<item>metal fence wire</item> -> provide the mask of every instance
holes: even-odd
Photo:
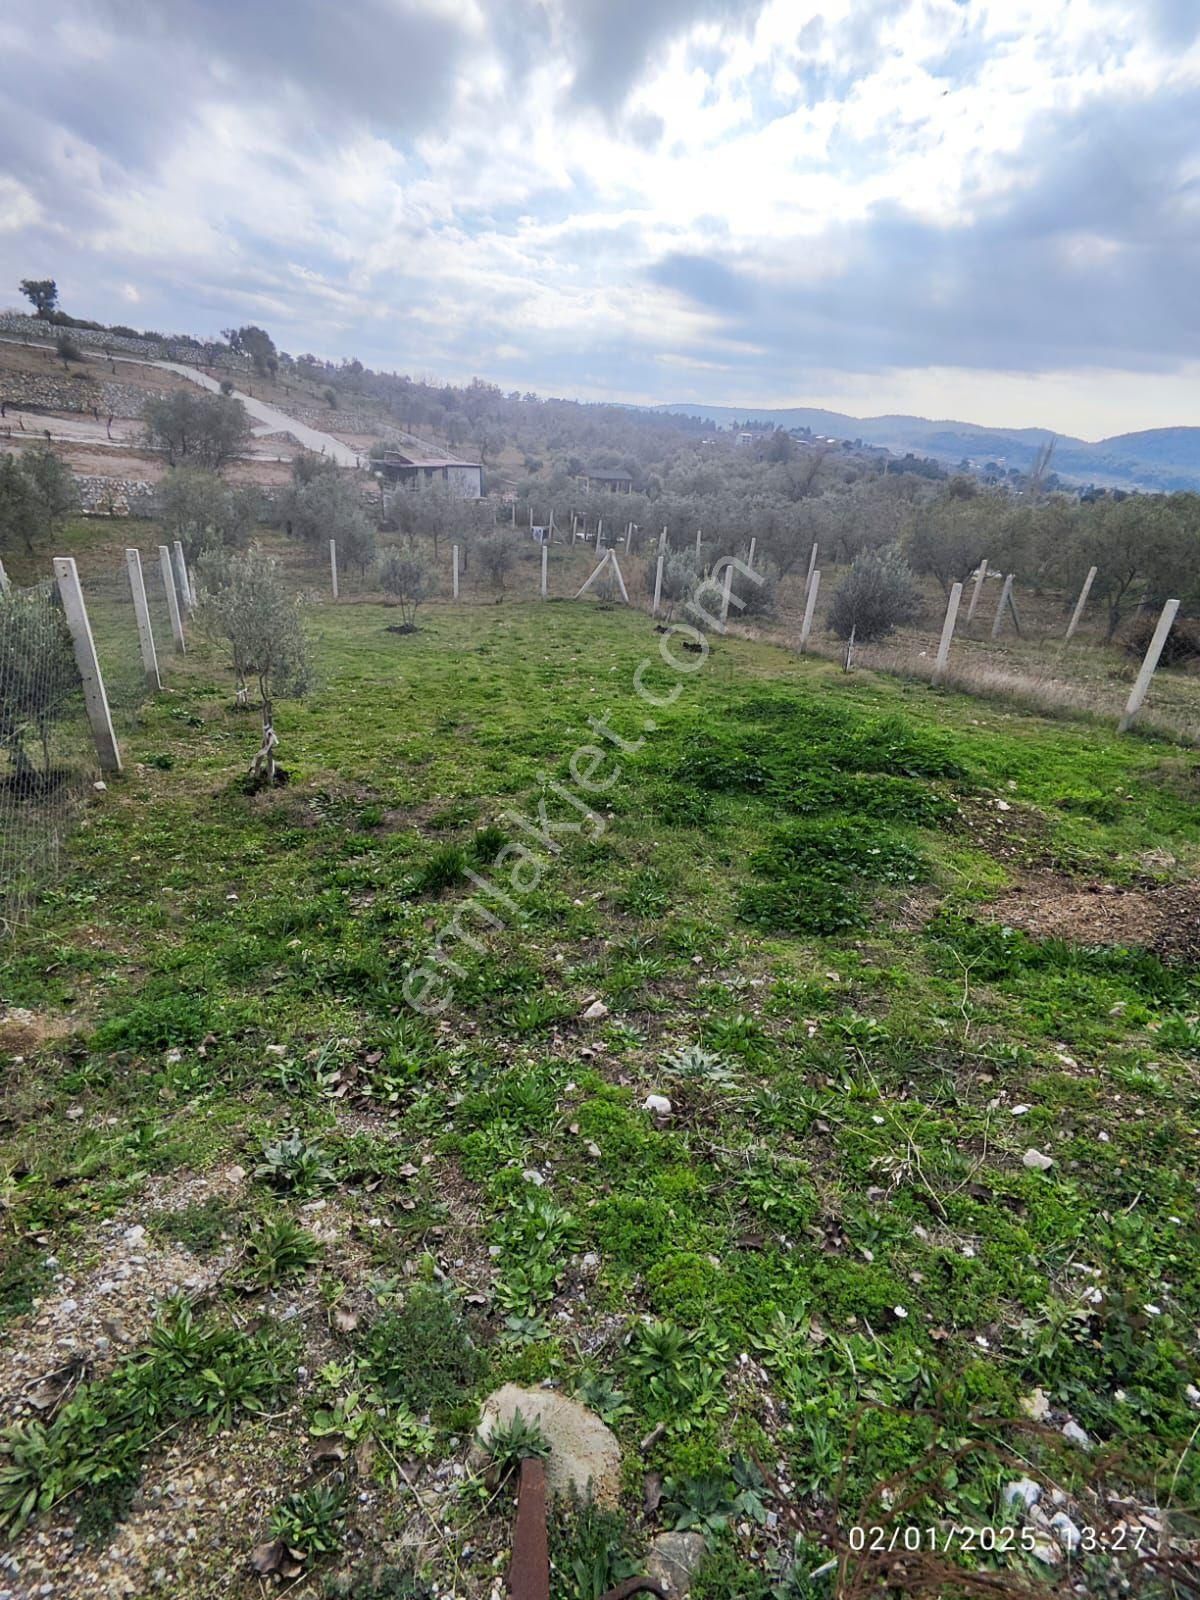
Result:
[[[95,773],[95,762],[72,643],[56,585],[51,580],[30,588],[11,588],[0,594],[0,938],[22,923],[41,885],[53,874],[64,838],[80,796]]]

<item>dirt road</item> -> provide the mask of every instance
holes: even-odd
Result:
[[[360,457],[354,450],[328,434],[310,427],[277,408],[235,389],[232,397],[241,400],[250,416],[266,425],[268,431],[287,431],[308,449],[331,458],[340,465],[353,468],[358,465]],[[148,361],[141,363],[175,373],[213,392],[220,392],[220,384],[206,374],[185,364],[166,361]]]

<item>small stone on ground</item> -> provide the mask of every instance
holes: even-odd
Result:
[[[596,1415],[575,1401],[549,1391],[528,1389],[508,1383],[485,1399],[477,1438],[485,1445],[496,1425],[509,1423],[518,1409],[526,1423],[536,1422],[552,1448],[546,1464],[547,1486],[552,1494],[566,1492],[573,1485],[581,1496],[589,1491],[600,1504],[615,1505],[619,1494],[620,1450],[615,1435]]]
[[[652,1541],[646,1564],[646,1574],[660,1583],[672,1600],[687,1595],[690,1590],[692,1579],[705,1553],[705,1541],[699,1533],[689,1531],[662,1533]]]

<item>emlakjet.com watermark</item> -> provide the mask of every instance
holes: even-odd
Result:
[[[451,915],[441,924],[429,954],[407,971],[403,991],[407,1003],[423,1015],[439,1015],[452,1004],[454,980],[467,974],[458,957],[464,946],[479,955],[484,949],[484,935],[506,927],[505,914],[518,915],[522,898],[536,891],[567,843],[601,838],[608,824],[590,802],[609,793],[623,776],[622,758],[637,753],[657,726],[653,719],[643,720],[643,735],[629,740],[615,731],[606,717],[587,719],[595,741],[579,744],[567,763],[572,786],[548,778],[533,814],[508,809],[500,818],[516,835],[498,851],[486,873],[465,872],[476,892],[458,901]],[[709,657],[709,633],[725,634],[730,606],[740,611],[746,602],[731,591],[733,575],[761,585],[764,576],[733,556],[722,560],[682,609],[699,623],[674,623],[659,636],[658,658],[679,680],[663,690],[652,688],[645,679],[656,663],[651,656],[640,661],[632,676],[633,692],[644,705],[657,711],[673,705],[683,691],[686,679],[701,670]]]

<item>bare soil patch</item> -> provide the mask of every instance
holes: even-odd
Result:
[[[32,1053],[48,1042],[65,1037],[74,1031],[76,1024],[71,1018],[64,1016],[53,1016],[18,1007],[13,1007],[0,1012],[0,1051],[17,1057]]]
[[[1200,882],[1190,881],[1160,885],[1122,886],[1097,882],[1081,883],[1056,872],[1030,877],[992,903],[990,909],[996,919],[1040,938],[1056,937],[1082,945],[1144,948],[1173,963],[1200,964]]]

